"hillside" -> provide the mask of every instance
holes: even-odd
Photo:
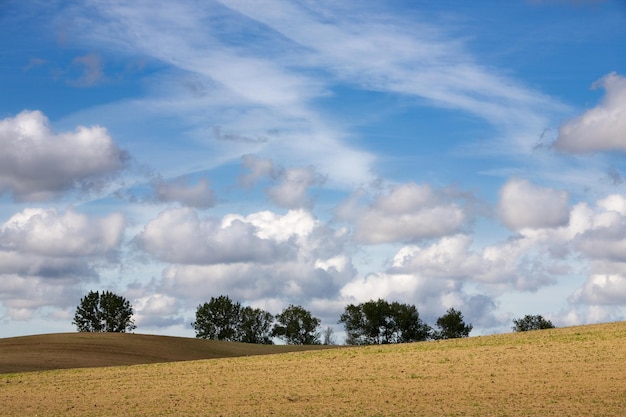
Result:
[[[322,346],[299,346],[265,345],[212,341],[190,338],[120,333],[62,333],[17,337],[0,339],[0,373],[34,371],[60,369],[128,365],[181,361],[282,353],[294,351],[326,348]]]
[[[172,415],[191,416],[425,416],[505,416],[510,417],[623,416],[626,409],[626,322],[408,344],[327,349],[279,354],[126,366],[0,374],[0,415],[4,417],[49,416],[115,416],[148,417]],[[118,335],[122,348],[130,350],[128,343],[143,339],[137,335]]]

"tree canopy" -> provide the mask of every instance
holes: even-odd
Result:
[[[527,315],[523,318],[513,320],[514,326],[511,328],[516,332],[524,332],[526,331],[537,330],[555,328],[551,321],[545,319],[540,315]]]
[[[320,344],[321,333],[317,330],[320,324],[320,319],[312,316],[310,312],[300,306],[290,305],[275,317],[277,321],[274,326],[273,335],[282,339],[288,344],[301,345],[305,345]]]
[[[258,308],[254,308],[247,306],[242,309],[241,313],[240,342],[263,344],[273,344],[272,335],[273,315],[268,312]]]
[[[435,339],[444,339],[463,338],[468,337],[473,327],[471,324],[465,324],[462,313],[450,307],[444,315],[438,318],[436,324],[439,329],[432,334]]]
[[[77,306],[73,322],[79,332],[122,332],[131,331],[136,328],[133,318],[133,309],[129,301],[123,297],[107,291],[101,293],[90,291],[87,295],[82,298],[79,305]]]
[[[402,343],[427,340],[431,333],[431,328],[420,319],[417,309],[414,305],[403,304],[396,302],[390,303],[379,298],[376,302],[372,300],[356,305],[351,304],[347,306],[339,321],[344,324],[347,344],[361,345]]]
[[[223,295],[216,298],[212,297],[210,301],[198,306],[196,313],[196,319],[191,325],[195,329],[197,338],[250,343],[272,344],[271,336],[273,319],[271,314],[263,310],[250,307],[242,307],[239,302],[235,302],[228,297]]]

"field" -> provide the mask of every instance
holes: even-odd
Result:
[[[276,346],[201,340],[202,339],[119,333],[64,333],[0,339],[0,373],[77,368],[144,364],[244,356],[282,353],[296,351],[329,348],[322,346]]]
[[[626,409],[626,323],[606,324],[436,342],[305,351],[267,355],[113,367],[0,374],[0,415],[7,416],[308,416],[623,416]]]

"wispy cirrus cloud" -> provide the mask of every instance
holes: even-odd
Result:
[[[545,128],[549,119],[544,115],[562,112],[567,107],[553,98],[525,86],[493,69],[481,65],[459,38],[438,26],[429,23],[416,12],[411,16],[411,21],[371,10],[359,4],[350,3],[339,6],[326,4],[317,7],[295,2],[286,3],[271,1],[224,0],[222,3],[256,21],[261,22],[299,45],[307,48],[310,56],[306,64],[320,67],[343,81],[365,89],[395,93],[427,101],[438,106],[459,110],[478,116],[494,126],[505,130],[520,129],[525,125],[537,129]]]

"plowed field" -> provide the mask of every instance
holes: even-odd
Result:
[[[436,342],[337,349],[159,364],[8,374],[0,375],[0,415],[7,416],[380,416],[626,416],[626,323],[606,324]]]

